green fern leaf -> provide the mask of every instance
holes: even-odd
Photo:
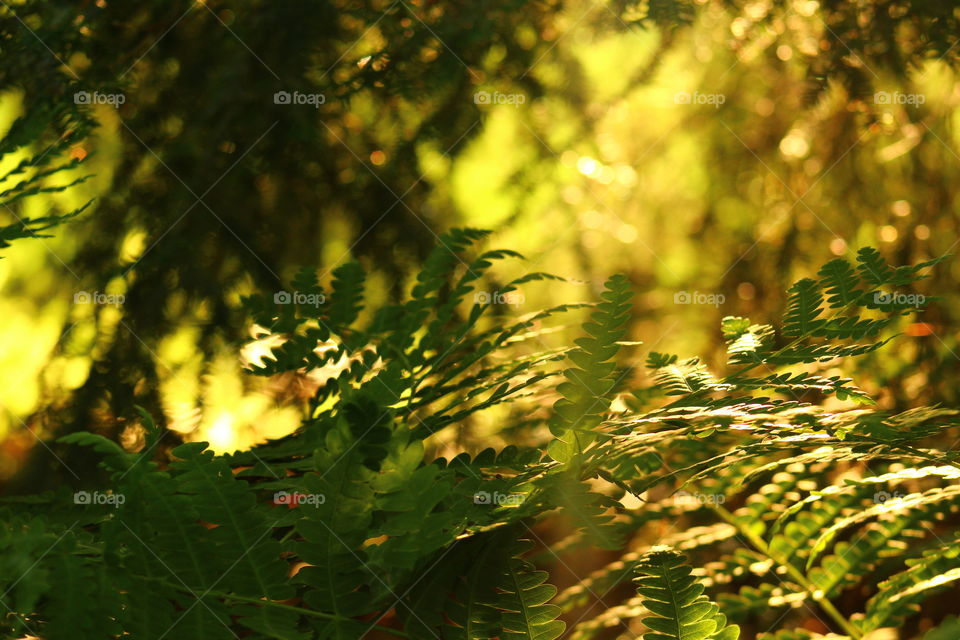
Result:
[[[53,639],[66,638],[81,640],[96,640],[121,631],[114,618],[119,610],[120,595],[114,589],[105,573],[82,556],[76,555],[75,540],[71,535],[67,540],[60,541],[53,559],[49,566],[52,575],[56,576],[56,588],[51,590],[49,606],[50,616],[49,621],[44,627],[44,635]]]
[[[827,303],[831,309],[841,309],[859,304],[865,293],[858,286],[860,282],[860,277],[857,272],[849,262],[841,258],[837,258],[825,264],[820,270],[818,274],[821,278],[821,284],[827,296]]]
[[[868,631],[887,626],[899,626],[907,616],[918,611],[918,603],[926,597],[960,579],[960,546],[955,536],[954,538],[925,551],[922,557],[906,560],[907,569],[896,574],[881,583],[876,594],[868,601],[864,618],[861,622],[861,628]]]
[[[364,294],[365,273],[362,267],[357,262],[348,262],[337,268],[333,272],[332,292],[330,296],[330,303],[325,307],[324,321],[334,332],[341,333],[355,322],[363,306]]]
[[[473,559],[468,570],[457,581],[454,593],[454,598],[447,602],[446,613],[451,623],[444,627],[444,640],[487,640],[496,637],[500,631],[500,613],[491,603],[496,601],[495,585],[503,570],[503,544],[509,544],[507,534],[496,534],[476,539],[465,542]]]
[[[739,626],[727,625],[725,616],[719,612],[719,607],[703,595],[704,587],[692,576],[690,567],[684,564],[685,558],[667,547],[655,547],[641,558],[638,564],[637,592],[643,599],[643,604],[654,615],[641,620],[652,631],[644,634],[644,640],[736,640],[739,636]]]
[[[727,350],[731,364],[757,363],[762,361],[764,356],[772,346],[774,331],[770,325],[761,325],[753,324],[746,318],[728,316],[723,319],[721,327],[723,334],[728,346]]]
[[[617,383],[615,358],[619,350],[618,342],[624,339],[630,311],[631,290],[627,278],[621,274],[610,278],[602,295],[603,300],[582,328],[588,335],[575,341],[578,348],[568,353],[573,365],[564,372],[565,381],[557,389],[563,397],[554,404],[555,415],[549,427],[557,438],[550,444],[549,453],[558,462],[568,462],[583,451],[595,438],[593,430],[602,420],[602,415],[608,408]]]
[[[544,479],[547,483],[549,500],[553,504],[561,505],[564,512],[578,528],[582,530],[593,544],[606,549],[617,549],[623,546],[624,530],[613,521],[614,516],[608,513],[608,509],[620,507],[620,503],[601,494],[590,491],[588,486],[580,481],[567,470],[563,470],[559,474],[548,476]]]
[[[505,640],[554,640],[563,634],[566,625],[561,621],[556,620],[560,613],[560,607],[546,603],[556,594],[556,588],[544,582],[549,575],[545,572],[535,570],[532,565],[519,556],[531,546],[529,541],[521,540],[514,547],[506,568],[497,585],[499,594],[492,605],[500,611],[502,630],[499,637]]]
[[[795,283],[788,292],[788,307],[783,322],[783,334],[789,337],[798,338],[812,335],[824,324],[824,320],[817,317],[823,312],[821,307],[823,300],[822,295],[816,281],[806,278]]]
[[[946,487],[933,489],[920,493],[911,493],[901,497],[893,497],[886,501],[840,519],[829,526],[816,539],[808,556],[807,569],[818,556],[843,529],[873,517],[900,509],[910,509],[943,501],[954,501],[960,493],[960,485],[951,485]]]
[[[667,395],[674,396],[688,395],[707,390],[715,386],[715,380],[713,376],[699,358],[692,358],[681,362],[672,362],[656,369],[654,375],[658,385]]]
[[[286,613],[270,607],[252,604],[262,598],[272,602],[289,599],[294,593],[287,580],[288,567],[281,557],[281,546],[270,535],[273,525],[267,519],[262,506],[257,504],[253,490],[244,481],[237,479],[224,460],[205,450],[207,443],[188,443],[174,449],[172,453],[181,459],[170,466],[180,473],[177,477],[181,492],[193,495],[201,520],[217,526],[209,531],[214,544],[213,551],[226,569],[217,582],[218,590],[237,594],[247,599],[232,609],[244,626],[282,640],[297,640],[305,636],[296,629],[296,620]],[[236,548],[245,550],[240,558],[236,558]]]

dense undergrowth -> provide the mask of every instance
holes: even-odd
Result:
[[[254,321],[280,345],[251,372],[262,376],[308,371],[324,376],[298,432],[231,455],[215,455],[198,441],[157,456],[163,428],[143,413],[144,446],[134,453],[95,433],[74,433],[61,439],[65,446],[91,446],[102,459],[103,477],[85,479],[83,488],[6,500],[0,532],[3,637],[85,638],[313,638],[520,639],[644,637],[648,640],[726,640],[769,632],[779,640],[863,638],[879,628],[896,627],[903,638],[920,637],[932,621],[942,625],[926,639],[957,638],[960,624],[935,605],[960,575],[956,511],[960,465],[949,445],[957,411],[923,406],[896,415],[881,410],[850,380],[832,373],[841,361],[876,350],[889,341],[900,318],[921,308],[924,298],[906,293],[935,262],[891,268],[875,249],[862,249],[853,263],[838,258],[794,285],[779,328],[729,316],[722,324],[729,362],[716,373],[698,359],[651,351],[643,373],[625,364],[638,345],[626,341],[632,294],[628,280],[612,276],[596,304],[566,304],[513,319],[499,303],[526,284],[555,278],[538,272],[520,277],[491,294],[483,289],[484,274],[494,261],[516,256],[511,251],[474,252],[487,233],[463,228],[448,233],[426,262],[408,299],[364,313],[364,271],[352,262],[336,269],[329,292],[306,270],[292,284],[297,298],[323,304],[276,304],[270,295],[247,300]],[[437,458],[443,438],[488,414],[496,418],[498,434],[518,444]],[[600,550],[611,560],[560,593],[549,583],[563,559]],[[576,313],[588,315],[575,345],[549,349],[542,339],[555,324]],[[571,536],[546,542],[539,532],[544,521],[570,523]],[[820,622],[819,631],[796,628],[812,619]]]

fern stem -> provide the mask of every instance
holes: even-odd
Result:
[[[710,507],[726,521],[737,529],[739,533],[753,545],[755,549],[786,570],[790,577],[804,589],[810,598],[814,600],[844,632],[854,640],[861,640],[863,636],[858,629],[847,620],[844,616],[823,593],[820,589],[810,582],[804,574],[791,563],[780,558],[772,552],[764,540],[748,528],[742,526],[730,511],[719,505],[710,505]]]
[[[309,609],[258,598],[211,590],[205,590],[205,594],[220,598],[244,602],[286,611],[300,615],[354,622],[363,622],[354,619]],[[370,628],[381,632],[388,633],[401,638],[412,638],[406,632],[374,623]],[[159,582],[169,587],[185,593],[196,595],[188,586],[175,584],[160,578],[145,578]]]

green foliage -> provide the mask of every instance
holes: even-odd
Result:
[[[569,352],[568,356],[573,365],[564,371],[565,381],[556,388],[563,397],[554,404],[555,417],[550,429],[558,437],[550,445],[550,454],[559,462],[569,462],[595,440],[592,431],[602,420],[616,389],[618,380],[615,359],[629,319],[631,292],[626,277],[614,276],[607,281],[602,301],[583,328],[587,336],[575,340],[577,348]]]
[[[66,213],[52,213],[31,218],[16,212],[23,200],[42,194],[58,193],[87,180],[89,176],[75,177],[75,171],[81,164],[81,160],[64,160],[63,156],[67,149],[85,136],[90,127],[89,121],[75,108],[65,107],[48,98],[24,115],[16,119],[0,141],[0,160],[15,162],[0,175],[0,208],[12,217],[14,222],[0,226],[0,250],[9,247],[11,242],[20,238],[42,238],[51,236],[43,232],[79,216],[91,202]],[[62,177],[73,172],[73,177]]]
[[[547,123],[563,119],[564,140],[590,147],[599,122],[580,107],[598,94],[609,107],[647,90],[650,79],[692,39],[723,37],[712,64],[739,71],[768,79],[748,93],[732,90],[745,76],[714,72],[704,63],[703,90],[727,92],[728,106],[747,116],[763,94],[790,96],[777,110],[776,135],[766,135],[767,117],[748,118],[750,148],[733,145],[723,120],[683,109],[659,124],[695,129],[706,158],[739,159],[713,165],[716,200],[744,198],[738,173],[755,152],[777,174],[842,162],[831,174],[852,208],[886,210],[875,205],[903,187],[898,179],[882,198],[870,192],[887,174],[863,180],[857,153],[874,154],[878,147],[856,144],[863,124],[882,123],[884,135],[864,138],[884,147],[894,126],[886,118],[922,120],[924,109],[884,113],[869,101],[870,87],[892,79],[911,89],[906,72],[934,60],[956,61],[956,15],[935,3],[895,2],[879,11],[870,3],[821,3],[813,16],[786,3],[702,2],[687,0],[611,3],[587,14],[588,7],[511,0],[459,6],[437,3],[247,1],[230,8],[192,2],[88,2],[77,8],[46,0],[26,0],[4,8],[0,21],[7,60],[0,75],[3,89],[24,90],[30,119],[67,109],[76,90],[122,91],[127,101],[117,109],[82,109],[105,124],[101,148],[112,179],[71,266],[92,288],[102,288],[121,271],[129,276],[124,321],[137,335],[122,330],[103,337],[90,378],[73,399],[65,428],[80,428],[107,401],[114,415],[128,415],[133,402],[159,409],[151,353],[194,308],[208,310],[218,319],[197,337],[197,348],[207,360],[224,341],[241,336],[242,314],[227,313],[237,291],[253,282],[264,290],[275,288],[299,265],[313,262],[318,238],[349,246],[397,293],[412,262],[422,259],[434,242],[433,228],[408,217],[428,204],[460,195],[435,188],[431,158],[441,152],[451,158],[451,176],[471,167],[457,164],[473,139],[497,132],[472,97],[479,88],[522,93],[528,105],[558,106],[548,117],[531,117],[537,107],[517,111],[526,132],[513,150],[525,155],[508,182],[513,221],[531,215],[522,185],[542,181],[555,155],[534,138],[552,142]],[[636,24],[663,29],[630,47],[622,89],[597,94],[591,82],[609,83],[572,45],[567,31],[592,31],[612,43],[635,38],[623,28]],[[831,127],[794,126],[802,86],[818,97],[837,79],[850,88],[847,101],[828,96],[849,139],[831,139]],[[952,201],[948,194],[934,194],[938,168],[949,162],[948,132],[935,130],[921,140],[915,156],[945,155],[892,176],[914,176],[913,187],[930,186],[916,201]],[[779,161],[782,134],[793,129],[811,132],[811,164],[770,162],[760,143]],[[272,102],[277,90],[324,94],[320,109],[292,109]],[[118,247],[132,234],[143,235],[147,252],[118,266]],[[715,246],[742,240],[710,215],[702,221]],[[941,108],[933,90],[918,82],[934,114]],[[388,160],[374,169],[364,158],[382,149]],[[679,89],[695,90],[700,77],[681,75]],[[771,263],[768,259],[744,261],[756,275]],[[642,283],[648,274],[637,260],[630,278]],[[783,48],[796,52],[787,64],[772,53]],[[923,246],[900,234],[903,251]],[[809,244],[782,253],[786,256],[808,254]],[[932,207],[921,222],[937,230]],[[847,238],[856,230],[829,223]],[[840,182],[848,165],[856,177]],[[714,136],[702,123],[715,122]],[[193,98],[204,93],[202,110]],[[226,79],[211,87],[209,77]]]
[[[556,588],[544,582],[549,574],[534,569],[533,565],[518,556],[530,546],[528,541],[519,541],[513,548],[505,562],[495,565],[499,570],[492,572],[482,563],[476,563],[481,569],[481,573],[486,572],[493,580],[486,585],[485,593],[477,603],[477,613],[467,613],[463,607],[458,610],[467,614],[452,618],[459,628],[448,637],[467,639],[498,636],[505,639],[520,640],[553,640],[562,635],[565,629],[564,623],[556,620],[560,612],[560,608],[546,603],[556,594]],[[484,617],[491,622],[485,626],[481,625]],[[479,582],[483,583],[483,578],[477,576]]]
[[[727,371],[714,371],[702,360],[650,352],[646,384],[622,359],[630,310],[626,279],[610,278],[598,305],[567,305],[504,321],[483,286],[494,263],[520,255],[507,251],[473,252],[485,231],[452,230],[427,260],[408,298],[366,309],[363,271],[355,263],[336,269],[329,294],[312,271],[301,271],[292,287],[320,304],[291,304],[263,295],[247,300],[253,318],[279,346],[251,371],[259,376],[308,371],[326,376],[296,433],[246,450],[217,456],[203,443],[183,444],[163,464],[151,460],[163,430],[142,412],[147,448],[131,453],[99,434],[71,433],[62,444],[90,448],[100,456],[106,479],[75,494],[44,494],[8,501],[0,530],[1,586],[11,613],[2,619],[4,634],[50,638],[258,638],[354,640],[370,634],[457,640],[595,638],[616,624],[646,627],[645,640],[735,640],[741,625],[774,629],[776,640],[810,640],[821,637],[801,629],[800,609],[813,611],[837,638],[861,638],[878,628],[907,625],[933,596],[953,587],[960,576],[958,531],[950,517],[960,502],[960,465],[948,446],[957,411],[923,406],[897,413],[877,408],[851,380],[832,372],[841,356],[869,352],[890,339],[896,319],[919,308],[874,302],[876,292],[917,282],[922,268],[888,268],[873,251],[860,251],[858,267],[836,260],[793,288],[781,329],[744,318],[725,318],[721,329],[728,346]],[[518,445],[481,449],[477,440],[444,450],[443,438],[483,417],[510,424]],[[596,547],[609,552],[609,562],[559,595],[548,580],[563,558]],[[582,337],[572,349],[548,348],[540,340],[557,314],[589,310]],[[501,292],[553,278],[536,272],[508,282]],[[643,546],[647,529],[668,527],[660,549]],[[571,532],[564,540],[546,542],[536,532],[547,525]],[[636,574],[639,594],[617,604],[616,597]],[[610,606],[591,615],[581,612],[599,592]]]
[[[90,2],[71,7],[49,0],[23,0],[0,9],[0,35],[6,60],[0,71],[5,106],[16,107],[12,93],[24,92],[24,109],[31,124],[71,111],[71,122],[53,131],[67,149],[85,135],[76,121],[101,125],[102,134],[84,146],[97,149],[103,168],[96,216],[89,216],[70,266],[91,290],[102,290],[119,274],[125,275],[124,323],[136,330],[105,336],[105,347],[90,354],[99,362],[69,406],[63,429],[81,429],[105,401],[117,415],[132,415],[134,402],[159,412],[161,394],[154,383],[138,384],[159,365],[152,356],[194,308],[210,309],[217,319],[198,336],[197,347],[208,364],[222,344],[244,336],[245,315],[229,312],[239,290],[276,290],[301,264],[316,267],[318,241],[345,240],[353,255],[372,260],[394,294],[436,241],[437,232],[422,214],[434,181],[424,179],[423,150],[429,146],[454,156],[482,131],[473,99],[481,68],[486,81],[503,90],[502,79],[531,97],[542,91],[540,82],[528,73],[550,43],[531,48],[527,38],[553,24],[555,7],[519,0],[454,7],[409,3],[248,0],[231,7],[181,0],[134,3]],[[273,99],[279,91],[323,96],[318,108],[292,108]],[[75,105],[73,96],[80,91],[124,96],[117,109],[100,104]],[[133,257],[118,250],[132,233],[145,234],[145,251]],[[390,160],[375,169],[363,159],[375,150],[384,150]],[[350,300],[341,297],[342,311],[334,311],[331,321],[349,321]],[[341,222],[363,231],[350,240],[336,229]]]
[[[726,617],[719,611],[719,607],[703,595],[704,588],[691,574],[691,568],[685,564],[683,556],[666,547],[655,547],[641,558],[638,565],[637,591],[643,599],[643,605],[654,615],[643,619],[642,623],[652,631],[643,635],[644,640],[737,640],[739,636],[739,626],[726,624]]]
[[[724,318],[722,329],[728,345],[730,373],[717,376],[697,359],[682,361],[671,355],[651,354],[647,362],[658,387],[672,402],[639,415],[623,416],[605,423],[608,436],[593,457],[618,485],[646,499],[663,484],[680,482],[700,497],[692,511],[715,517],[751,555],[725,556],[722,566],[703,574],[725,586],[718,598],[720,610],[737,622],[774,623],[795,603],[808,601],[842,633],[852,638],[882,627],[901,625],[929,595],[950,587],[955,579],[955,542],[944,542],[944,516],[956,508],[958,467],[955,455],[936,444],[953,424],[951,410],[920,408],[897,414],[881,410],[824,406],[823,396],[862,405],[873,401],[848,378],[818,373],[842,356],[858,355],[880,348],[897,318],[923,305],[921,296],[903,296],[910,304],[890,303],[886,291],[915,283],[936,260],[911,267],[889,268],[874,249],[860,251],[856,268],[840,258],[822,268],[819,280],[803,279],[791,288],[782,331],[741,318]],[[847,589],[877,581],[878,576],[888,576],[861,612],[843,612],[833,604]],[[710,558],[710,548],[730,538],[714,534],[690,548]],[[644,461],[654,454],[662,461],[663,471],[652,473]],[[832,472],[838,461],[847,466],[845,479]],[[666,508],[674,499],[669,493],[656,504]]]

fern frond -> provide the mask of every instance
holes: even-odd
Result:
[[[444,627],[444,638],[450,640],[471,640],[496,637],[529,640],[553,640],[564,633],[565,624],[557,619],[561,608],[547,603],[555,594],[557,589],[546,583],[547,573],[537,570],[520,556],[531,546],[528,540],[510,540],[511,531],[490,535],[484,540],[477,540],[466,543],[472,550],[467,573],[458,583],[455,599],[447,604],[447,614],[453,624]],[[508,554],[503,557],[504,543]]]
[[[753,390],[770,389],[780,393],[796,397],[797,394],[813,391],[836,396],[842,400],[848,397],[855,398],[865,403],[874,403],[869,395],[853,385],[851,379],[837,376],[825,377],[804,372],[792,373],[787,372],[778,374],[774,374],[761,378],[739,378],[736,383],[736,387],[743,390]]]
[[[590,490],[588,486],[570,473],[564,470],[557,474],[547,476],[538,482],[546,485],[548,489],[548,500],[553,504],[562,506],[564,512],[578,528],[583,530],[590,541],[601,548],[610,549],[620,548],[623,543],[624,531],[622,525],[614,521],[614,516],[607,512],[611,509],[621,508],[620,503],[608,497]]]
[[[864,297],[865,292],[859,288],[860,278],[857,272],[847,260],[840,258],[836,258],[823,265],[818,274],[821,278],[821,284],[826,295],[829,307],[833,309],[844,309],[860,303]]]
[[[287,564],[280,558],[281,546],[270,535],[273,526],[267,519],[263,509],[256,504],[253,490],[243,481],[237,479],[228,465],[206,450],[206,443],[189,443],[173,449],[173,455],[181,459],[171,465],[178,473],[179,490],[192,496],[201,520],[216,526],[209,531],[212,545],[209,551],[217,555],[217,564],[226,568],[216,583],[219,589],[255,600],[283,601],[292,597],[294,593],[287,580]],[[282,611],[243,602],[232,609],[244,627],[284,640],[298,640],[306,636],[296,630],[296,621]],[[242,558],[235,558],[235,549],[245,549]]]
[[[774,330],[772,326],[766,325],[751,324],[747,318],[729,316],[722,319],[721,329],[726,343],[730,364],[762,363],[764,355],[768,353],[772,347],[774,335]]]
[[[894,484],[906,480],[913,480],[931,477],[939,477],[945,479],[960,479],[960,469],[948,466],[908,468],[899,471],[857,479],[847,479],[846,484],[827,487],[821,490],[814,491],[806,498],[789,506],[778,518],[773,530],[774,532],[778,531],[787,519],[798,512],[806,506],[819,500],[845,492],[851,492],[862,486]]]
[[[930,591],[939,589],[960,578],[960,546],[955,538],[925,552],[921,558],[907,560],[908,568],[881,583],[877,593],[868,601],[864,618],[860,625],[864,632],[887,626],[897,626],[907,617],[916,612],[918,603],[930,595]]]
[[[48,565],[49,572],[56,579],[56,588],[51,589],[49,601],[50,618],[42,627],[44,635],[51,638],[75,638],[79,640],[92,640],[103,638],[105,634],[117,634],[122,630],[115,617],[120,608],[121,597],[114,588],[109,576],[97,565],[77,553],[76,539],[71,536],[66,541],[62,540],[57,544],[57,551]]]
[[[594,439],[592,431],[602,420],[602,415],[608,408],[615,386],[615,358],[619,350],[618,343],[624,338],[629,317],[631,292],[626,276],[618,275],[607,280],[602,296],[603,300],[583,327],[588,336],[575,340],[578,348],[567,354],[573,365],[564,372],[565,381],[557,389],[562,396],[554,405],[555,415],[550,427],[556,438],[549,446],[550,455],[559,462],[568,462],[583,451]]]
[[[342,334],[345,328],[351,327],[356,320],[363,307],[366,275],[362,267],[357,262],[348,262],[333,270],[332,291],[329,304],[325,309],[324,321],[334,331]]]
[[[687,395],[697,393],[715,387],[715,381],[713,376],[699,358],[692,358],[681,362],[672,361],[654,369],[654,375],[658,385],[663,389],[666,395]]]
[[[824,324],[824,320],[817,317],[822,313],[823,298],[816,281],[806,278],[795,283],[788,292],[788,307],[783,319],[783,334],[788,337],[797,338],[811,335]]]
[[[691,568],[684,564],[684,557],[666,547],[653,549],[644,556],[638,565],[637,592],[643,599],[643,605],[654,615],[641,620],[652,631],[644,634],[644,640],[736,640],[739,636],[739,626],[727,625],[725,616],[719,612],[719,607],[710,601],[703,594],[704,589],[691,574]]]
[[[500,613],[491,603],[496,600],[495,586],[504,568],[504,560],[499,546],[507,542],[504,536],[495,534],[483,538],[467,541],[463,544],[469,547],[472,560],[463,574],[457,577],[452,599],[446,602],[445,612],[450,622],[443,629],[443,640],[471,640],[496,637],[501,629],[500,620]]]
[[[841,541],[836,544],[833,553],[824,556],[818,566],[812,568],[808,573],[811,582],[829,597],[834,597],[846,586],[857,583],[874,570],[881,559],[902,552],[902,542],[910,537],[909,532],[921,518],[921,511],[913,510],[888,522],[883,521],[872,523],[849,541]],[[915,531],[914,536],[918,537],[920,533]]]
[[[920,271],[940,263],[950,256],[946,255],[913,265],[901,266],[894,268],[888,265],[878,250],[872,247],[863,247],[857,253],[858,269],[865,281],[876,286],[888,285],[897,286],[905,286],[926,278],[926,275],[919,275]]]
[[[586,604],[590,595],[601,593],[607,593],[617,585],[633,577],[642,558],[651,549],[647,548],[641,551],[632,551],[624,554],[617,560],[583,578],[576,584],[566,589],[557,596],[555,602],[565,610]],[[735,536],[737,532],[736,528],[725,523],[718,523],[710,526],[694,527],[668,535],[661,540],[660,545],[685,551],[703,548],[718,544]],[[750,562],[756,562],[758,557],[754,556]],[[731,574],[735,573],[735,569],[729,569]]]
[[[762,582],[756,587],[744,585],[735,593],[724,592],[718,595],[718,604],[731,621],[745,622],[772,611],[774,616],[782,615],[782,611],[789,608],[802,606],[810,597],[802,588],[786,580],[778,575],[771,581]]]
[[[936,488],[920,493],[911,493],[901,497],[893,497],[886,501],[840,519],[834,522],[817,537],[810,551],[807,561],[808,570],[818,556],[843,529],[852,525],[882,514],[902,509],[909,509],[945,501],[951,501],[960,495],[960,485],[952,485],[944,488]]]
[[[561,612],[558,606],[546,603],[551,600],[556,593],[556,588],[545,583],[548,573],[535,570],[531,564],[523,560],[520,556],[530,545],[528,541],[520,541],[514,548],[504,573],[497,584],[498,594],[493,605],[500,612],[501,618],[500,625],[502,629],[499,636],[505,640],[554,640],[563,634],[566,624],[556,619]]]

